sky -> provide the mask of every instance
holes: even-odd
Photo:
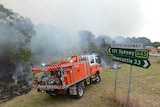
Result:
[[[97,36],[102,35],[104,35],[109,36],[113,38],[117,36],[132,37],[145,37],[149,38],[152,42],[160,41],[160,32],[159,28],[160,24],[160,11],[159,13],[160,7],[160,0],[13,0],[0,0],[0,4],[3,4],[6,8],[10,9],[14,12],[18,13],[22,16],[30,18],[35,25],[39,24],[40,23],[48,24],[52,24],[68,32],[73,36],[77,34],[79,30],[86,30],[90,31]]]

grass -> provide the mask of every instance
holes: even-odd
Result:
[[[93,84],[86,87],[84,96],[80,99],[74,99],[67,95],[60,95],[55,97],[51,97],[45,93],[39,93],[34,90],[33,89],[30,93],[14,98],[14,99],[2,104],[0,107],[31,107],[44,107],[42,106],[49,107],[101,107],[152,107],[160,107],[160,76],[160,63],[158,63],[159,59],[160,58],[150,58],[151,65],[148,69],[144,69],[142,68],[133,66],[132,69],[132,75],[131,90],[130,97],[128,105],[126,105],[127,98],[128,92],[128,84],[130,73],[130,65],[125,64],[121,64],[121,68],[118,70],[117,87],[116,96],[114,96],[114,88],[115,74],[115,70],[113,69],[109,69],[105,67],[102,67],[102,74],[101,72],[102,81],[98,84]]]

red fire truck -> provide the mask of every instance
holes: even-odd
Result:
[[[36,80],[35,78],[36,81],[33,86],[36,89],[41,92],[42,91],[43,91],[52,96],[59,94],[64,94],[68,93],[76,98],[80,98],[83,96],[84,92],[84,87],[89,84],[94,83],[99,83],[101,80],[100,74],[101,70],[100,65],[101,61],[99,57],[95,54],[87,54],[83,55],[73,56],[67,58],[63,61],[57,64],[46,64],[44,63],[40,66],[33,66],[31,69],[32,72],[37,73],[35,76]]]

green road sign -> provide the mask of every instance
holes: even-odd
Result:
[[[148,59],[149,55],[149,51],[144,49],[133,49],[119,48],[113,48],[109,47],[107,51],[108,51],[108,54],[111,54],[120,56],[124,57],[122,56],[127,57],[133,58],[131,57],[138,58],[143,58]]]
[[[142,58],[128,57],[124,57],[116,55],[113,55],[112,58],[112,60],[125,63],[137,66],[144,68],[148,68],[151,64],[150,63],[147,59]]]

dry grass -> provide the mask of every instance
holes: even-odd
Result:
[[[157,61],[157,63],[160,63],[160,58],[158,58]]]
[[[118,106],[123,107],[159,107],[160,105],[159,100],[159,96],[147,95],[143,95],[135,93],[131,93],[130,96],[130,98],[128,102],[127,101],[127,95],[124,93],[117,93],[117,95],[115,96],[110,97],[110,101],[114,103]],[[155,100],[156,99],[158,100]]]
[[[146,103],[145,104],[143,99],[144,97],[143,96],[135,93],[130,95],[130,98],[128,102],[127,101],[127,96],[121,93],[119,93],[115,96],[112,96],[111,99],[111,101],[115,103],[117,106],[126,107],[151,107],[151,105],[148,106]]]
[[[12,100],[2,104],[1,107],[45,107],[97,107],[160,107],[160,82],[159,84],[160,78],[160,63],[157,63],[157,58],[151,58],[150,60],[151,64],[151,68],[145,69],[133,66],[132,73],[132,77],[131,90],[130,97],[128,105],[126,104],[127,100],[128,90],[128,83],[129,79],[130,65],[124,64],[122,64],[120,69],[118,70],[117,89],[116,96],[114,96],[114,86],[115,74],[115,70],[106,68],[104,66],[102,69],[102,74],[101,72],[102,79],[101,83],[97,84],[93,84],[86,87],[84,97],[78,100],[72,98],[67,95],[66,96],[62,95],[54,97],[51,97],[45,93],[39,93],[34,90],[33,90],[29,93],[28,94],[17,97]]]

